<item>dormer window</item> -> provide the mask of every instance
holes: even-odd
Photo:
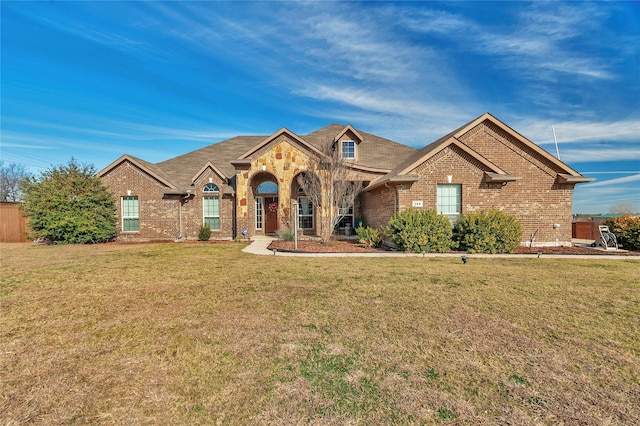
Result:
[[[342,141],[341,146],[342,158],[347,159],[355,159],[355,145],[356,147],[355,141],[351,140],[345,140],[347,141]]]

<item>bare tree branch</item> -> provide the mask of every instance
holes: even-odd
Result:
[[[334,144],[327,140],[321,147],[321,155],[311,160],[306,171],[298,175],[298,183],[310,199],[320,215],[320,226],[317,230],[323,242],[327,242],[333,234],[335,226],[343,218],[346,211],[353,206],[357,197],[363,189],[362,181],[350,181],[351,167],[352,163],[347,163],[340,155]]]
[[[21,201],[23,194],[21,188],[21,184],[29,175],[23,165],[12,163],[5,164],[5,162],[0,162],[0,201]]]

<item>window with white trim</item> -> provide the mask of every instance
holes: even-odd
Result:
[[[139,232],[139,205],[138,196],[124,196],[121,201],[122,211],[122,232]]]
[[[309,197],[298,197],[298,225],[300,229],[313,229],[313,222],[314,224],[313,215],[313,205]]]
[[[341,147],[342,149],[342,158],[347,159],[355,159],[355,141],[349,140],[345,141],[342,141]]]
[[[220,230],[220,199],[218,186],[212,183],[208,183],[203,189],[203,193],[208,194],[219,194],[217,195],[207,195],[203,197],[203,225],[208,225],[211,230]]]
[[[445,215],[449,218],[452,224],[456,223],[461,213],[461,195],[462,193],[460,184],[443,184],[441,185],[437,185],[437,213]]]
[[[263,197],[256,197],[255,202],[255,210],[256,224],[256,228],[257,230],[261,230],[263,226]]]
[[[353,227],[354,222],[353,218],[354,212],[353,206],[343,206],[338,209],[338,214],[342,217],[338,223],[337,227],[340,228]]]

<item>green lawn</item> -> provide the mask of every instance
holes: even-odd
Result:
[[[304,258],[248,255],[241,252],[242,244],[159,243],[153,244],[70,246],[36,246],[29,244],[0,245],[0,424],[366,424],[640,424],[640,260],[473,258],[465,266],[456,258]]]

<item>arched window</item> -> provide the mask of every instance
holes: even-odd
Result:
[[[257,193],[260,194],[277,194],[278,192],[278,187],[277,183],[269,181],[267,181],[260,184],[257,189]]]
[[[205,185],[203,189],[203,192],[208,193],[215,192],[219,192],[219,190],[218,186],[212,183],[208,183],[210,184]]]
[[[203,187],[203,193],[212,195],[203,196],[203,224],[208,225],[210,229],[216,231],[220,230],[220,203],[219,190],[218,186],[212,183],[209,183]]]

